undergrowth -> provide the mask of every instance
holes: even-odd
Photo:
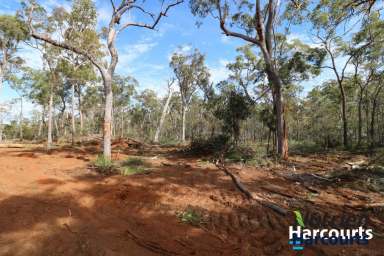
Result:
[[[96,169],[96,170],[102,174],[110,174],[115,171],[115,166],[112,160],[107,158],[103,155],[98,155],[96,159],[93,161],[93,165]]]

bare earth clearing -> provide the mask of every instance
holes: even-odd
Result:
[[[270,209],[246,200],[234,186],[229,177],[209,162],[175,153],[175,148],[150,146],[140,149],[131,149],[123,141],[114,145],[114,158],[125,159],[129,155],[139,155],[151,165],[146,173],[127,176],[118,175],[107,177],[97,174],[88,165],[96,156],[99,146],[92,143],[83,147],[55,149],[49,155],[41,148],[0,148],[0,255],[206,255],[302,255],[302,252],[295,253],[288,244],[288,226],[295,223],[292,213],[282,216]],[[300,209],[304,212],[308,211],[339,215],[344,212],[357,216],[367,212],[372,227],[378,235],[365,246],[306,246],[304,255],[384,255],[383,231],[384,214],[381,208],[372,204],[384,203],[382,194],[364,187],[356,181],[341,177],[332,181],[321,177],[335,170],[355,171],[348,168],[347,162],[364,161],[365,156],[345,154],[340,155],[334,154],[322,155],[292,156],[286,165],[261,168],[233,165],[230,169],[241,178],[244,185],[255,194],[290,211]],[[202,215],[202,224],[196,227],[181,222],[176,214],[190,207]]]

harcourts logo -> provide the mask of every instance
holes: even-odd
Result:
[[[363,217],[359,218],[352,216],[348,216],[344,215],[340,218],[327,215],[322,216],[318,213],[310,215],[310,213],[306,216],[310,221],[313,226],[317,224],[317,226],[324,226],[324,224],[334,224],[332,229],[324,228],[319,228],[311,229],[306,226],[301,212],[297,210],[298,211],[294,211],[297,226],[289,226],[289,243],[292,247],[293,250],[303,250],[306,245],[315,245],[319,244],[326,245],[350,245],[354,244],[367,245],[369,240],[373,238],[373,233],[372,229],[366,229],[363,227],[366,222],[367,218]],[[352,227],[359,225],[357,228],[339,228],[342,227],[348,226],[348,224]]]

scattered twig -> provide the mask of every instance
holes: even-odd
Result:
[[[148,241],[143,240],[145,239],[140,238],[129,230],[128,229],[124,232],[126,232],[127,236],[140,246],[145,248],[153,252],[163,255],[167,256],[180,255],[179,253],[171,251],[168,250],[163,248],[158,244],[154,242]]]
[[[67,223],[62,224],[64,225],[69,232],[74,234],[78,234],[78,232],[72,231],[72,229],[70,227]]]

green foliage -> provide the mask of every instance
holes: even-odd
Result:
[[[128,176],[131,175],[145,172],[145,169],[143,167],[139,166],[127,166],[123,167],[120,171],[120,174],[124,176]]]
[[[207,68],[204,63],[205,61],[205,56],[195,49],[193,53],[187,54],[176,52],[172,55],[170,66],[173,70],[178,82],[180,90],[181,100],[184,107],[187,107],[191,101],[192,97],[194,93],[199,86],[203,91],[208,93],[209,89],[209,81],[210,75]]]
[[[15,16],[5,15],[0,15],[0,48],[13,47],[15,42],[20,42],[18,41],[26,40],[28,37],[28,30],[25,24],[19,19]]]
[[[191,141],[191,144],[188,151],[194,154],[215,154],[220,152],[224,150],[229,141],[229,137],[226,135],[215,135],[217,136],[210,137],[206,139],[202,138],[196,138]]]
[[[199,226],[202,222],[202,216],[195,210],[190,207],[188,207],[183,211],[177,214],[177,216],[180,220],[181,222],[195,226]]]
[[[125,166],[141,166],[146,165],[146,163],[142,158],[136,157],[130,157],[130,158],[124,161],[122,165]]]
[[[145,160],[139,157],[131,157],[121,163],[120,173],[125,176],[131,175],[133,174],[142,173],[146,171],[146,167],[151,166]]]
[[[237,143],[240,135],[240,122],[246,119],[250,116],[251,112],[251,104],[248,99],[244,94],[233,91],[227,92],[223,90],[223,93],[216,100],[217,104],[215,109],[214,114],[218,119],[223,121],[223,131],[227,134],[233,137],[235,143]]]
[[[297,210],[295,211],[294,212],[296,219],[297,223],[302,227],[304,228],[305,227],[304,222],[304,221],[300,212],[300,211]]]
[[[232,147],[231,149],[227,151],[224,157],[228,160],[235,162],[246,162],[254,158],[255,153],[252,149],[252,148],[244,146],[235,146],[237,147]]]
[[[99,172],[102,174],[111,174],[115,170],[115,166],[112,160],[105,157],[104,155],[100,154],[100,156],[99,154],[94,162],[93,160],[93,165],[97,170]]]

